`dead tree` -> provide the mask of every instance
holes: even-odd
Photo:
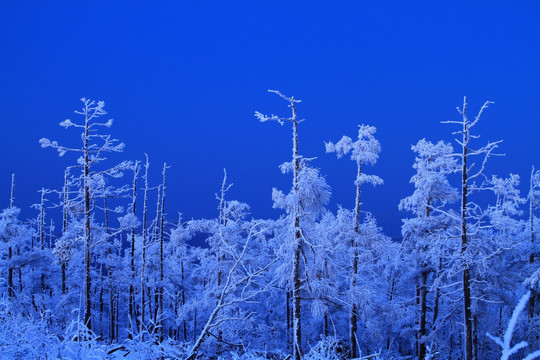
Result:
[[[140,280],[141,284],[141,325],[143,328],[146,324],[146,258],[147,228],[147,214],[148,192],[149,189],[148,184],[148,170],[150,166],[147,153],[145,155],[146,159],[145,166],[144,183],[143,206],[142,233],[141,258],[141,276]]]
[[[129,311],[130,324],[134,321],[137,323],[137,317],[138,319],[135,303],[135,279],[136,275],[135,262],[135,247],[136,231],[135,226],[131,226],[131,236],[130,257],[131,279],[129,290],[129,306],[128,313]],[[138,160],[137,162],[136,160],[133,169],[134,176],[133,179],[131,213],[134,219],[136,215],[136,213],[137,180],[140,168]],[[139,328],[138,323],[136,328]],[[132,329],[133,332],[133,326],[131,325]]]
[[[303,243],[302,232],[300,224],[301,210],[299,204],[296,204],[292,214],[293,226],[293,268],[291,276],[293,310],[292,312],[293,334],[293,354],[294,360],[299,360],[303,357],[302,344],[301,317],[301,288],[300,265],[300,259]],[[268,116],[256,111],[255,115],[261,122],[272,121],[276,121],[282,125],[286,122],[292,123],[293,135],[292,140],[293,144],[292,151],[293,180],[292,187],[294,193],[298,193],[299,187],[300,159],[298,143],[298,124],[304,120],[298,120],[296,112],[296,104],[302,101],[292,97],[288,97],[275,90],[268,91],[276,94],[288,102],[292,112],[291,117],[283,118],[274,115]]]
[[[457,143],[461,146],[461,153],[456,155],[460,161],[461,184],[460,235],[461,243],[459,255],[462,263],[462,290],[464,314],[464,360],[472,360],[474,355],[473,352],[473,322],[471,284],[471,271],[470,264],[467,259],[469,254],[470,227],[477,224],[471,224],[474,220],[473,209],[473,204],[469,201],[469,196],[480,188],[474,184],[475,179],[482,176],[486,164],[488,159],[501,141],[493,142],[488,142],[488,144],[478,149],[472,148],[471,141],[479,136],[471,134],[471,130],[478,122],[483,112],[488,106],[492,102],[488,101],[484,103],[474,120],[469,120],[467,113],[467,103],[465,96],[462,110],[458,107],[457,109],[462,118],[460,121],[445,121],[444,123],[458,124],[462,129],[452,134],[461,135],[461,139],[456,139]],[[473,156],[483,156],[483,160],[480,167],[477,171],[473,172],[474,163],[471,163]]]
[[[14,289],[13,276],[13,266],[11,262],[11,260],[13,256],[13,249],[10,244],[8,251],[9,266],[8,271],[8,298],[13,299],[15,295]],[[12,174],[11,190],[10,203],[10,208],[13,209],[14,207],[14,200],[15,178],[15,174]]]

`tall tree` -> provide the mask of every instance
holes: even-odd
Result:
[[[528,197],[529,203],[529,233],[531,249],[529,253],[529,263],[534,265],[536,258],[536,249],[537,245],[535,243],[536,238],[535,233],[539,230],[535,229],[535,225],[537,218],[533,215],[536,209],[540,208],[540,170],[535,170],[533,165],[531,172]],[[532,319],[535,315],[535,308],[538,295],[536,289],[531,289],[531,294],[529,302],[529,318]]]
[[[358,138],[354,143],[349,136],[344,136],[335,144],[331,142],[326,143],[326,153],[335,152],[338,158],[351,152],[351,160],[355,161],[357,165],[357,175],[354,183],[356,186],[356,192],[354,216],[354,230],[356,234],[352,241],[351,246],[353,250],[352,270],[350,288],[351,294],[356,294],[357,279],[358,271],[358,257],[359,253],[358,244],[358,237],[360,225],[361,185],[364,183],[370,183],[373,185],[383,184],[382,179],[375,175],[367,175],[362,172],[362,165],[367,164],[375,164],[381,150],[379,142],[374,136],[377,128],[367,125],[359,125]],[[358,321],[358,315],[357,302],[353,295],[351,303],[349,328],[350,354],[351,358],[358,358],[358,343],[357,339]]]
[[[417,172],[409,181],[415,185],[414,193],[400,202],[399,209],[412,211],[416,216],[416,218],[404,220],[402,232],[404,238],[403,242],[412,242],[412,247],[405,247],[406,255],[415,257],[414,261],[419,268],[419,274],[415,274],[418,282],[418,302],[419,308],[417,337],[418,341],[418,359],[423,360],[426,356],[426,346],[424,338],[427,330],[427,297],[428,287],[427,283],[429,274],[439,265],[432,262],[438,259],[437,263],[442,263],[441,253],[442,245],[435,243],[446,226],[446,215],[438,213],[433,216],[433,210],[450,202],[457,200],[457,190],[450,185],[446,177],[457,170],[457,162],[451,155],[454,151],[450,144],[440,141],[436,145],[422,138],[412,149],[417,155],[413,167]],[[437,294],[434,300],[434,309],[438,302]]]
[[[105,175],[119,177],[123,174],[120,172],[128,167],[128,162],[123,162],[111,168],[100,170],[95,169],[96,165],[105,160],[104,153],[111,152],[123,152],[124,144],[108,135],[98,133],[99,128],[110,128],[113,122],[111,118],[105,122],[99,122],[100,117],[107,114],[104,108],[105,104],[102,100],[97,102],[86,98],[82,98],[83,108],[74,112],[82,117],[81,122],[73,122],[69,119],[62,121],[59,125],[67,129],[73,127],[80,130],[82,143],[81,148],[73,148],[60,145],[57,141],[52,141],[46,138],[40,139],[40,143],[43,148],[50,147],[57,150],[61,157],[68,152],[74,152],[80,154],[78,162],[82,169],[81,179],[82,185],[81,198],[77,199],[83,204],[84,232],[84,322],[88,328],[92,330],[92,301],[91,297],[92,283],[91,269],[92,257],[92,230],[91,225],[93,208],[92,200],[93,196],[92,191],[93,181]]]
[[[135,253],[136,231],[135,226],[131,226],[131,231],[130,258],[131,281],[129,287],[129,313],[130,321],[138,323],[138,315],[136,310],[135,297],[135,279],[136,275],[135,260]],[[131,213],[132,217],[135,218],[136,214],[137,181],[140,168],[139,162],[135,161],[133,168],[134,177],[133,178]],[[135,328],[139,328],[138,324]]]
[[[11,263],[11,260],[13,256],[13,249],[11,245],[11,243],[8,248],[8,258],[9,262],[8,275],[8,294],[9,298],[13,298],[15,294],[14,290],[13,275],[13,267]],[[11,188],[10,205],[10,209],[11,209],[15,208],[14,203],[15,195],[14,197],[15,185],[15,174],[12,174]]]
[[[535,210],[540,207],[540,170],[535,170],[533,165],[531,172],[529,190],[528,196],[529,204],[529,227],[531,247],[534,251],[535,239],[535,234],[538,230],[535,229],[535,218],[534,214]],[[530,256],[530,263],[534,263],[535,259],[535,255],[533,251],[531,251]],[[531,296],[531,300],[534,299],[534,294]]]
[[[473,360],[473,322],[472,305],[471,282],[471,265],[468,260],[469,254],[468,250],[470,237],[480,225],[479,221],[474,221],[476,218],[474,212],[476,208],[475,204],[471,203],[469,198],[471,194],[480,189],[480,187],[476,185],[475,180],[483,175],[486,164],[488,159],[501,141],[489,142],[484,147],[476,148],[472,147],[471,141],[479,136],[470,133],[474,126],[478,123],[483,112],[492,102],[486,101],[473,120],[469,120],[467,112],[467,106],[466,97],[464,97],[463,108],[456,108],[461,116],[461,121],[446,121],[442,123],[458,124],[462,129],[453,133],[461,136],[461,139],[455,139],[461,147],[462,152],[456,155],[460,161],[461,186],[460,233],[461,244],[459,252],[462,264],[462,290],[464,322],[464,360]],[[483,157],[481,165],[478,169],[473,171],[474,164],[472,157],[479,156]]]
[[[298,202],[294,207],[292,214],[293,224],[293,264],[291,277],[292,293],[293,311],[292,315],[293,319],[293,354],[294,360],[299,360],[303,357],[302,344],[301,317],[301,300],[300,259],[302,244],[303,243],[300,224],[300,214],[301,210]],[[276,121],[282,125],[286,122],[292,123],[293,134],[292,139],[293,144],[292,151],[292,169],[293,175],[292,190],[295,195],[299,189],[300,157],[298,143],[298,125],[302,120],[297,119],[296,104],[302,101],[292,97],[288,97],[275,90],[267,90],[276,94],[289,103],[292,112],[290,117],[280,117],[273,115],[268,116],[256,111],[255,115],[261,122],[272,121]]]
[[[142,232],[141,257],[141,274],[140,278],[141,284],[141,324],[143,329],[146,325],[146,258],[147,236],[148,235],[147,222],[147,214],[148,192],[149,188],[148,181],[148,172],[150,164],[149,163],[148,155],[145,153],[146,160],[145,165],[144,184],[143,207]]]
[[[162,173],[162,188],[161,186],[162,194],[161,198],[160,225],[160,234],[159,238],[160,248],[160,265],[159,288],[159,300],[155,305],[159,307],[159,322],[157,323],[159,327],[159,338],[162,342],[164,338],[164,305],[163,301],[164,295],[164,243],[165,221],[165,207],[166,185],[166,172],[167,166],[164,162]]]

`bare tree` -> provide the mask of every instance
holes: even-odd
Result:
[[[137,321],[138,318],[135,303],[135,279],[136,275],[135,262],[135,245],[136,231],[135,226],[131,226],[131,235],[130,258],[131,276],[131,280],[129,288],[129,316],[132,321]],[[136,213],[136,207],[137,185],[137,180],[140,168],[139,162],[137,160],[133,167],[133,171],[134,175],[133,180],[132,195],[131,214],[135,219]],[[140,328],[137,325],[136,328]]]
[[[484,146],[477,149],[473,148],[470,141],[479,137],[471,133],[471,129],[478,123],[483,112],[492,102],[486,101],[472,122],[468,117],[466,97],[464,97],[463,107],[457,109],[462,118],[460,121],[446,121],[442,123],[456,124],[461,126],[461,130],[454,132],[455,135],[461,135],[461,139],[456,139],[456,141],[461,147],[461,154],[455,154],[461,162],[460,164],[461,180],[460,238],[461,238],[460,254],[462,265],[462,289],[464,313],[464,360],[473,360],[473,317],[471,308],[472,304],[471,283],[471,270],[469,260],[470,254],[468,250],[469,246],[469,239],[471,235],[471,227],[476,226],[476,230],[480,222],[471,223],[475,220],[474,211],[478,208],[475,204],[470,202],[469,196],[476,191],[481,190],[481,185],[476,185],[475,180],[482,177],[488,159],[491,155],[495,155],[493,152],[501,141],[491,142]],[[475,164],[471,162],[473,156],[479,156],[483,157],[480,168],[474,171],[473,170]]]
[[[140,277],[141,285],[141,326],[144,327],[146,319],[145,317],[146,313],[146,254],[147,232],[147,214],[148,192],[149,188],[148,183],[148,170],[150,166],[148,156],[149,155],[145,154],[146,160],[145,165],[144,184],[143,207],[142,232],[141,259],[141,279]]]
[[[301,317],[301,290],[300,267],[300,259],[302,246],[303,242],[302,237],[302,232],[300,224],[301,210],[298,203],[293,210],[292,216],[294,229],[293,248],[293,269],[291,278],[292,286],[292,295],[293,309],[292,313],[293,331],[293,355],[295,360],[300,360],[303,356],[302,346]],[[296,108],[296,104],[302,101],[292,97],[288,97],[275,90],[267,90],[276,94],[288,102],[292,112],[291,117],[282,118],[274,115],[268,116],[256,111],[255,115],[261,122],[272,121],[276,121],[282,125],[286,122],[292,123],[293,133],[292,142],[293,140],[292,155],[293,181],[293,192],[297,194],[299,187],[300,159],[298,144],[298,124],[304,120],[297,119]]]
[[[159,329],[159,337],[160,341],[163,341],[164,335],[164,324],[163,320],[164,314],[163,304],[164,292],[164,248],[165,214],[165,207],[166,185],[166,172],[167,166],[164,162],[162,173],[162,184],[161,191],[162,189],[161,204],[160,231],[159,242],[160,240],[160,261],[159,294],[159,301],[155,303],[159,310],[159,315],[157,324]]]
[[[11,263],[11,260],[13,256],[13,249],[11,245],[11,243],[8,249],[9,268],[8,269],[8,296],[10,299],[14,297],[15,296],[13,278],[13,267]],[[15,178],[15,174],[12,174],[11,190],[10,203],[10,209],[14,209],[14,200]]]

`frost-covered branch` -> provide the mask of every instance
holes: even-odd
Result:
[[[518,351],[528,346],[528,344],[525,340],[518,343],[511,347],[511,342],[512,338],[520,313],[524,310],[528,303],[529,299],[531,295],[531,291],[528,291],[520,300],[516,306],[510,319],[506,330],[504,335],[502,339],[495,337],[488,333],[485,334],[502,348],[501,360],[508,360],[510,356],[514,354]],[[540,349],[528,355],[525,359],[530,360],[540,357]]]
[[[248,303],[254,298],[267,291],[271,284],[267,284],[261,287],[256,287],[249,291],[247,288],[252,284],[252,280],[263,275],[277,260],[277,258],[252,273],[248,273],[236,280],[237,275],[237,269],[241,268],[246,269],[243,263],[246,259],[250,241],[254,235],[260,234],[263,230],[259,228],[260,224],[256,223],[251,227],[240,254],[232,256],[237,258],[229,270],[222,289],[218,298],[217,302],[197,339],[193,345],[187,360],[195,359],[199,348],[210,334],[210,330],[220,325],[225,322],[236,321],[245,321],[251,318],[252,314],[244,315],[240,317],[229,316],[225,317],[221,317],[224,310],[237,303]],[[238,290],[240,295],[230,298]],[[229,253],[234,254],[233,250]]]

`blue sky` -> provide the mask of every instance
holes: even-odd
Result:
[[[276,89],[303,100],[298,107],[299,116],[307,120],[300,126],[300,152],[306,157],[318,157],[314,165],[320,168],[334,192],[330,209],[354,204],[354,163],[324,153],[324,141],[336,141],[343,135],[356,136],[357,124],[375,125],[383,149],[378,164],[366,170],[384,178],[384,186],[364,189],[364,210],[371,210],[389,236],[399,236],[400,219],[409,215],[396,210],[399,200],[413,191],[409,182],[414,156],[409,147],[422,138],[451,141],[454,128],[439,122],[459,119],[456,110],[465,94],[474,113],[486,99],[494,101],[479,124],[480,142],[503,139],[501,150],[507,157],[491,159],[486,173],[504,176],[511,172],[521,174],[524,190],[533,164],[540,168],[540,73],[538,62],[540,51],[540,3],[536,1],[423,2],[419,1],[250,1],[152,1],[32,2],[20,1],[0,4],[0,152],[4,154],[0,176],[0,207],[8,206],[10,173],[17,173],[17,202],[27,217],[35,214],[26,207],[39,200],[38,188],[60,188],[65,166],[72,163],[73,157],[58,158],[54,151],[41,149],[37,140],[43,136],[74,144],[80,140],[75,133],[59,127],[58,122],[73,117],[82,97],[104,100],[110,116],[116,120],[110,133],[127,144],[124,155],[116,159],[143,160],[145,151],[151,157],[152,182],[158,183],[163,160],[170,164],[167,211],[174,220],[178,211],[188,218],[215,217],[217,204],[213,194],[219,189],[224,166],[234,184],[230,197],[250,204],[254,217],[278,217],[281,212],[272,208],[271,187],[289,190],[290,176],[282,175],[277,166],[290,158],[291,130],[273,123],[259,123],[253,115],[254,111],[288,115],[286,104],[266,89]]]

